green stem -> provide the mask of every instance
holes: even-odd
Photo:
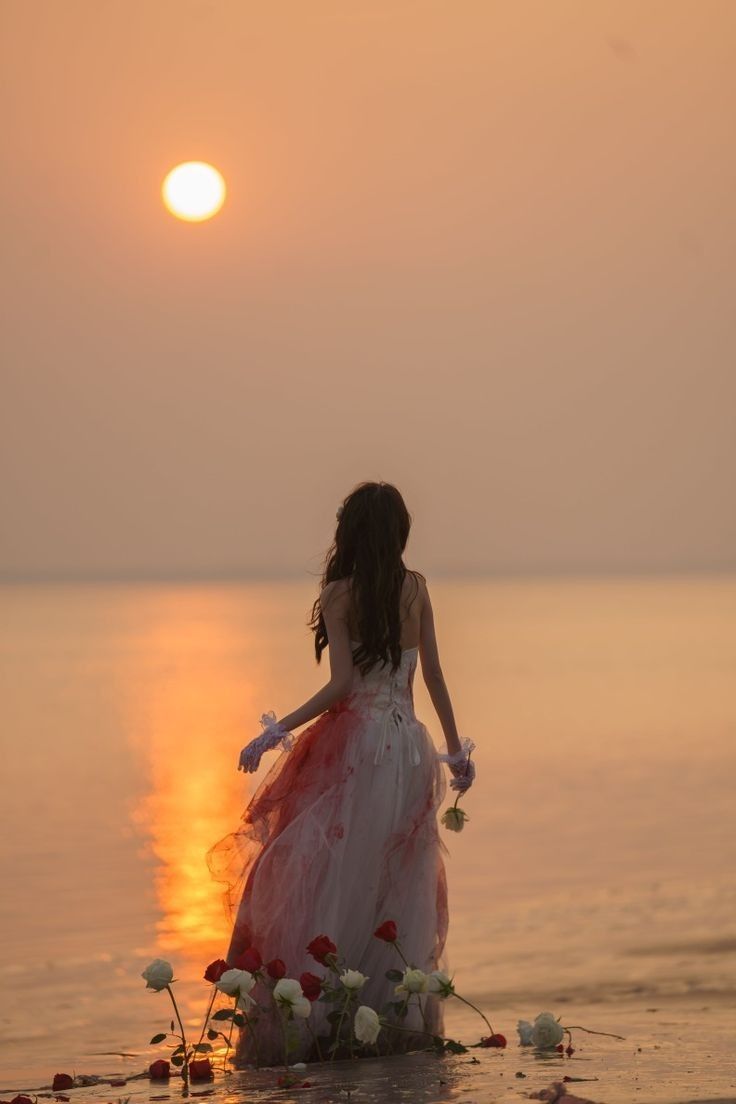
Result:
[[[218,991],[213,984],[211,997],[198,1043],[197,1045],[201,1044],[208,1025],[211,1012],[216,995]]]
[[[260,1064],[260,1060],[258,1048],[257,1039],[249,1017],[245,1011],[243,1013],[246,1026],[250,1033],[253,1043],[254,1051],[256,1062],[256,1068],[258,1068]]]
[[[572,1029],[581,1030],[594,1034],[603,1035],[625,1041],[625,1037],[616,1034],[588,1029],[579,1025],[569,1025],[571,1027],[564,1029],[568,1031]]]
[[[480,1015],[488,1027],[491,1035],[495,1034],[492,1026],[484,1014],[476,1006],[456,992],[452,994],[458,999],[473,1009],[476,1013]]]
[[[331,1056],[331,1061],[334,1061],[337,1050],[339,1046],[341,1030],[347,1008],[350,1001],[350,992],[348,991],[346,995],[346,999],[341,1012],[340,1018],[338,1022],[337,1027],[335,1043],[335,1047]],[[351,1032],[351,1043],[352,1041],[352,1030]]]
[[[324,1061],[320,1046],[319,1041],[308,1018],[305,1021],[316,1048],[318,1056],[320,1062]]]
[[[393,944],[407,968],[412,968],[410,964],[406,958],[397,940]]]
[[[231,1042],[234,1024],[234,1019],[231,1019],[227,1042],[226,1051],[223,1060],[223,1074],[226,1075],[228,1071],[227,1068],[227,1063],[231,1048]],[[234,1000],[233,1018],[237,1012],[238,1007],[239,993],[237,993]]]
[[[169,993],[180,1028],[182,1041],[184,1052],[183,1075],[184,1081],[184,1091],[183,1095],[187,1096],[189,1093],[189,1068],[188,1070],[189,1055],[183,1025],[177,1004],[172,990],[169,983],[165,986]]]
[[[284,1013],[280,1005],[278,1005],[278,1009],[279,1019],[281,1024],[282,1034],[284,1045],[284,1064],[285,1070],[288,1076],[288,1046],[286,1026]]]

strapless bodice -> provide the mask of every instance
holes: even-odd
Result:
[[[412,722],[416,721],[413,698],[413,681],[418,659],[418,646],[403,650],[398,668],[392,671],[390,663],[383,664],[379,661],[364,675],[358,666],[354,666],[351,689],[347,697],[347,702],[367,718],[380,724],[380,734],[377,744],[374,762],[380,763],[393,727],[412,739]],[[412,746],[412,763],[419,763],[418,747]],[[351,640],[352,645],[359,646],[360,642]]]

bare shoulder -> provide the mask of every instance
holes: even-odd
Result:
[[[406,583],[407,593],[410,599],[417,596],[422,600],[428,595],[426,577],[419,571],[407,569]]]

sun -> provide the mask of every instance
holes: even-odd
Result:
[[[167,174],[162,185],[162,194],[165,206],[176,217],[186,221],[197,222],[206,220],[214,216],[221,208],[225,200],[226,190],[225,182],[218,170],[208,163],[197,161],[190,161],[178,165]]]

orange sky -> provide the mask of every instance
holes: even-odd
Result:
[[[311,0],[244,2],[233,0],[5,0],[0,10],[0,76],[3,104],[2,462],[0,572],[19,575],[301,574],[318,568],[339,500],[356,481],[374,477],[398,483],[416,520],[406,560],[427,573],[732,567],[736,563],[734,326],[736,5],[729,0],[695,2]],[[228,181],[226,206],[209,224],[183,224],[165,212],[158,191],[168,169],[189,158],[212,161]]]

